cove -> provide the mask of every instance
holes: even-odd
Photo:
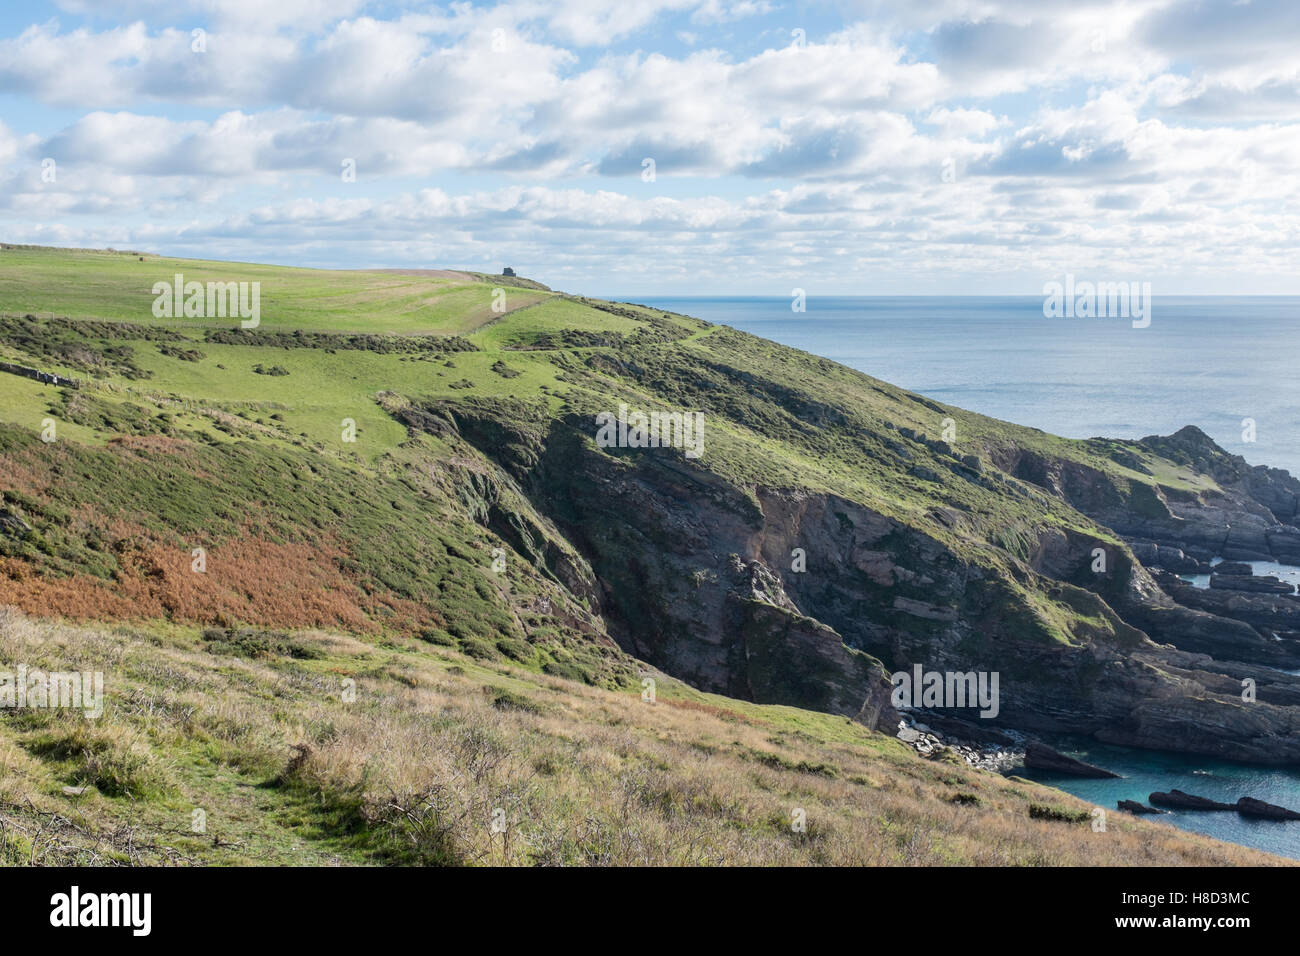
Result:
[[[1113,779],[1084,779],[1020,768],[1013,773],[1060,789],[1104,808],[1109,816],[1125,813],[1115,806],[1118,800],[1130,799],[1147,804],[1150,792],[1176,790],[1231,803],[1245,795],[1300,811],[1300,769],[1244,765],[1221,760],[1112,746],[1080,741],[1059,740],[1055,745],[1066,754],[1123,775]],[[1144,820],[1162,823],[1294,859],[1300,859],[1300,821],[1280,822],[1249,819],[1235,812],[1172,811],[1159,816],[1143,816]]]

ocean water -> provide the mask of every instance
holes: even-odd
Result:
[[[1252,575],[1256,577],[1271,576],[1276,577],[1283,582],[1295,586],[1300,585],[1300,567],[1269,561],[1251,561],[1246,563],[1252,567]],[[1178,576],[1198,588],[1209,589],[1211,574],[1183,574]],[[1217,564],[1221,559],[1216,558],[1211,564]]]
[[[1047,319],[1042,314],[1042,297],[811,297],[803,314],[792,313],[790,298],[730,297],[632,299],[646,304],[724,324],[831,359],[932,398],[1001,419],[1071,437],[1138,438],[1196,424],[1232,453],[1300,475],[1300,383],[1293,339],[1300,330],[1300,297],[1214,297],[1155,297],[1149,327],[1135,330],[1128,319]],[[1025,775],[1082,797],[1114,814],[1120,798],[1146,802],[1151,791],[1175,789],[1228,802],[1247,795],[1300,811],[1300,770],[1253,767],[1223,761],[1076,742],[1064,751],[1123,775],[1119,780],[1089,780],[1024,771]],[[1233,812],[1174,812],[1150,819],[1300,860],[1300,822],[1251,821]],[[1255,570],[1296,581],[1296,569],[1258,563]],[[1255,441],[1243,441],[1243,422],[1254,419]]]
[[[1245,795],[1293,809],[1300,809],[1300,771],[1248,766],[1225,761],[1093,744],[1081,744],[1061,747],[1062,751],[1122,775],[1119,779],[1083,779],[1022,769],[1015,772],[1025,777],[1066,791],[1105,809],[1108,814],[1119,814],[1116,801],[1128,799],[1147,804],[1150,793],[1175,789],[1232,804]],[[1144,818],[1291,858],[1300,860],[1300,821],[1272,821],[1247,819],[1234,811],[1202,811],[1172,810],[1163,815]]]
[[[1136,329],[1127,318],[1044,318],[1041,297],[809,297],[805,313],[792,313],[789,297],[630,298],[651,305],[721,323],[831,359],[932,398],[1001,419],[1067,436],[1133,438],[1171,433],[1189,423],[1199,426],[1229,451],[1250,461],[1300,473],[1300,375],[1295,374],[1300,343],[1300,297],[1154,297],[1149,328]],[[1243,422],[1247,417],[1255,421],[1255,441],[1243,441]]]

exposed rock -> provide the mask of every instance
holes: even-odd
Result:
[[[1149,795],[1149,802],[1154,805],[1189,810],[1216,811],[1237,809],[1237,805],[1221,802],[1198,796],[1188,794],[1178,789],[1174,789],[1168,792],[1154,792]]]
[[[1300,481],[1284,471],[1252,466],[1239,456],[1228,454],[1199,429],[1189,425],[1171,436],[1152,436],[1140,440],[1151,451],[1212,478],[1219,487],[1195,493],[1157,485],[1153,493],[1149,486],[1119,486],[1111,477],[1077,462],[1044,460],[1021,450],[1009,451],[996,461],[999,467],[1045,488],[1068,501],[1079,510],[1131,540],[1159,543],[1201,562],[1217,555],[1230,560],[1273,560],[1300,564],[1300,529],[1296,528]],[[1169,568],[1186,574],[1190,567]]]
[[[1149,807],[1139,802],[1131,800],[1118,800],[1117,805],[1118,809],[1123,810],[1136,815],[1146,815],[1161,814],[1165,812],[1157,808]]]
[[[1025,767],[1088,778],[1118,778],[1120,775],[1065,755],[1038,741],[1029,741],[1026,746]]]
[[[741,597],[734,592],[728,598],[738,616],[737,629],[743,637],[744,673],[753,700],[806,705],[809,700],[817,701],[818,709],[851,717],[876,730],[897,727],[899,716],[891,704],[892,686],[882,664],[873,657],[845,646],[839,634],[825,625],[777,602],[788,601],[772,573],[757,563],[749,568],[753,576],[765,578],[766,589],[755,591],[752,597]]]
[[[867,550],[853,552],[851,559],[854,565],[865,573],[872,582],[884,586],[892,586],[898,579],[911,579],[913,573],[895,565],[888,552]]]
[[[1148,568],[1160,568],[1170,572],[1192,574],[1209,572],[1202,561],[1185,553],[1181,548],[1145,541],[1130,542],[1131,550],[1141,563]]]
[[[1275,576],[1246,576],[1234,574],[1225,575],[1214,572],[1210,577],[1209,585],[1211,589],[1220,589],[1244,591],[1255,593],[1265,593],[1289,595],[1294,593],[1295,589],[1293,585],[1283,582]]]
[[[946,755],[958,757],[968,765],[1003,774],[1014,768],[1019,760],[1017,752],[1003,745],[1001,741],[990,743],[987,738],[981,742],[965,733],[969,726],[960,721],[935,720],[935,714],[926,714],[925,719],[936,724],[916,723],[910,715],[899,722],[897,738],[910,745],[918,754],[930,758],[936,758]],[[1007,735],[997,735],[1013,745],[1015,739]],[[956,732],[950,734],[946,728],[952,726]],[[984,730],[979,736],[984,737],[990,732]],[[935,731],[944,726],[942,735]]]
[[[1237,802],[1236,809],[1244,816],[1274,820],[1300,820],[1300,814],[1295,811],[1248,797],[1242,797]]]
[[[1209,591],[1189,588],[1187,592],[1176,592],[1181,600],[1186,595],[1187,606],[1154,596],[1147,600],[1138,599],[1118,600],[1120,612],[1128,623],[1140,628],[1155,641],[1170,644],[1181,650],[1211,655],[1216,658],[1256,662],[1278,666],[1290,666],[1290,652],[1246,622],[1226,616],[1226,605],[1215,605],[1198,597]],[[1245,593],[1222,590],[1216,593],[1229,594]]]
[[[707,465],[675,454],[606,454],[590,442],[590,418],[575,414],[537,429],[535,413],[458,400],[427,405],[428,417],[406,416],[412,427],[450,428],[492,459],[591,566],[602,620],[624,649],[696,687],[734,697],[841,713],[882,729],[890,722],[887,673],[922,664],[928,671],[994,671],[1000,675],[997,727],[1029,734],[1075,733],[1118,744],[1273,764],[1300,764],[1300,709],[1290,685],[1277,685],[1247,706],[1217,661],[1265,661],[1284,666],[1284,645],[1242,621],[1179,605],[1113,536],[1072,526],[1017,527],[1015,557],[991,561],[960,546],[971,518],[961,507],[939,504],[904,521],[842,495],[798,488],[737,485]],[[1239,497],[1208,505],[1144,484],[1131,488],[1094,468],[1015,449],[983,448],[1001,495],[1033,498],[1056,492],[1080,509],[1131,522],[1130,533],[1191,554],[1198,545],[1218,555],[1223,536],[1181,540],[1179,531],[1210,526],[1219,517],[1188,521],[1173,512],[1196,504],[1236,526],[1251,516],[1263,533],[1277,526],[1265,507]],[[1106,554],[1104,574],[1092,571],[1098,547]],[[819,420],[829,413],[815,403],[802,413]],[[523,537],[507,523],[494,521],[493,531]],[[943,716],[969,719],[970,709],[951,710]],[[623,364],[617,374],[652,374]],[[797,548],[806,574],[790,564]],[[1001,476],[1009,467],[1021,481]]]
[[[931,620],[951,622],[957,620],[957,613],[955,609],[950,607],[940,607],[921,601],[900,596],[894,599],[892,605],[895,609],[912,616]]]
[[[32,530],[30,525],[19,516],[4,508],[0,508],[0,534],[20,538]]]
[[[1168,650],[1161,653],[1161,667],[1172,677],[1193,681],[1209,693],[1226,696],[1235,695],[1239,697],[1245,685],[1242,681],[1249,679],[1254,682],[1258,701],[1288,707],[1300,706],[1300,677],[1256,664],[1212,659],[1207,655]]]
[[[982,745],[1008,747],[1016,745],[1018,739],[1012,735],[989,726],[986,721],[966,721],[930,711],[921,711],[918,716],[927,726],[943,735],[947,739],[966,741]]]
[[[1300,668],[1300,643],[1290,640],[1274,641],[1265,636],[1300,630],[1300,602],[1288,595],[1250,592],[1225,588],[1211,589],[1196,588],[1172,575],[1154,571],[1153,576],[1164,590],[1182,605],[1251,625],[1258,637],[1222,629],[1215,632],[1229,640],[1217,640],[1214,633],[1206,634],[1201,647],[1193,647],[1186,641],[1180,642],[1189,650],[1199,650],[1221,658],[1226,657],[1290,668]]]
[[[1249,563],[1233,561],[1223,561],[1218,564],[1213,566],[1213,573],[1217,575],[1245,576],[1249,576],[1253,575],[1253,568]]]

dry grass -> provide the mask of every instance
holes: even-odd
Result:
[[[382,608],[384,615],[414,626],[417,622],[442,622],[441,616],[406,599],[389,594],[367,594],[338,567],[345,552],[325,534],[310,542],[279,542],[254,533],[212,544],[206,554],[206,573],[192,571],[192,553],[186,542],[165,542],[146,528],[115,520],[112,525],[119,568],[111,582],[88,574],[56,577],[43,573],[34,563],[0,556],[0,581],[4,601],[29,613],[43,613],[78,620],[171,618],[190,622],[228,625],[253,619],[269,627],[341,627],[356,631],[378,630],[366,614]]]
[[[313,650],[309,658],[214,656],[193,630],[71,627],[0,610],[0,665],[104,671],[108,703],[98,722],[56,710],[0,713],[0,860],[16,863],[310,863],[699,865],[976,865],[1257,864],[1285,861],[1112,811],[1105,833],[1080,824],[1030,818],[1033,803],[1084,813],[1090,806],[1056,790],[914,755],[899,743],[839,718],[700,695],[658,674],[658,703],[501,665],[485,666],[450,651],[321,632],[299,632],[292,640]],[[195,807],[207,813],[205,833],[190,832]],[[798,810],[807,816],[804,833],[791,826]],[[355,701],[346,702],[347,680],[355,681]],[[63,793],[71,785],[89,787],[77,797]]]

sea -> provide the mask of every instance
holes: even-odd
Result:
[[[1137,329],[1128,318],[1046,318],[1041,296],[807,297],[803,312],[794,312],[790,297],[627,297],[622,298],[737,328],[835,361],[937,400],[1001,419],[1073,438],[1167,435],[1188,424],[1199,426],[1228,452],[1300,475],[1300,296],[1155,296],[1148,326]],[[1119,779],[1089,780],[1023,770],[1024,775],[1080,796],[1115,814],[1118,799],[1146,802],[1151,791],[1176,789],[1228,802],[1247,795],[1300,811],[1300,771],[1100,745],[1082,740],[1051,741],[1072,755],[1123,775]],[[1174,812],[1149,819],[1300,860],[1300,822],[1251,821],[1233,812]],[[1276,574],[1295,583],[1298,568],[1260,565],[1255,572]]]
[[[1171,433],[1188,424],[1197,425],[1232,454],[1300,474],[1300,296],[1219,296],[1153,297],[1148,327],[1135,329],[1127,318],[1044,318],[1042,296],[976,297],[808,297],[804,313],[794,313],[790,297],[678,297],[649,299],[633,296],[626,299],[728,325],[835,361],[929,397],[993,417],[1074,438],[1101,437],[1132,438]]]

